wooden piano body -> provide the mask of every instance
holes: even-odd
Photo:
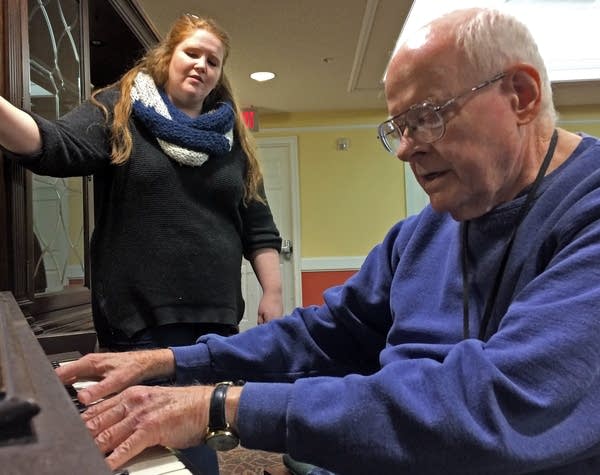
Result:
[[[0,426],[15,432],[0,441],[0,472],[6,475],[42,474],[47,475],[70,474],[111,475],[111,471],[106,464],[103,456],[96,447],[91,436],[85,427],[78,412],[55,373],[50,362],[37,341],[27,322],[11,294],[7,292],[0,292],[0,356],[2,397],[0,404],[6,406],[12,402],[13,406],[28,401],[39,407],[39,412],[30,418],[25,416],[18,420],[0,419]]]
[[[8,475],[113,475],[83,423],[79,413],[61,382],[57,377],[50,362],[10,292],[0,292],[0,474]],[[150,449],[136,460],[137,465],[128,465],[131,475],[162,474],[176,475],[191,474],[182,464],[172,463],[178,459],[164,448]],[[164,461],[169,468],[154,470],[151,466],[160,466]]]

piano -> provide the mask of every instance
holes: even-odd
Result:
[[[50,358],[43,350],[10,292],[0,292],[0,472],[4,475],[110,475],[118,474],[139,475],[194,475],[193,471],[186,467],[179,454],[164,447],[149,448],[129,463],[122,469],[112,473],[82,421],[78,410],[67,390],[55,374]]]

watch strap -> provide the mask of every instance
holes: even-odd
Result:
[[[226,418],[225,407],[226,397],[228,388],[234,384],[231,382],[219,382],[215,387],[212,394],[210,402],[208,428],[210,431],[225,430],[228,426]]]
[[[209,405],[209,417],[206,434],[204,441],[207,446],[215,450],[222,451],[231,450],[239,445],[239,437],[227,422],[226,415],[226,398],[229,387],[233,385],[243,385],[243,380],[235,383],[231,382],[225,382],[217,383],[212,393]]]

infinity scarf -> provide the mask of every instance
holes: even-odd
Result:
[[[163,151],[169,156],[181,164],[191,166],[200,166],[212,155],[223,155],[231,150],[233,141],[234,112],[231,105],[225,102],[220,103],[217,108],[202,114],[195,118],[191,118],[174,106],[164,91],[158,89],[152,78],[148,74],[140,72],[136,76],[131,92],[131,96],[134,115],[147,127],[156,138]]]

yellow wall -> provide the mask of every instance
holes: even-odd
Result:
[[[559,118],[558,125],[568,130],[576,132],[583,132],[600,137],[600,105],[594,105],[592,106],[579,106],[563,107],[558,110],[559,114]]]
[[[322,257],[363,256],[376,244],[380,242],[389,228],[406,214],[403,167],[401,162],[386,152],[377,140],[376,125],[387,117],[383,111],[268,115],[260,117],[260,130],[256,137],[296,136],[298,141],[298,159],[300,190],[302,257]],[[343,137],[349,140],[348,151],[337,151],[336,140]]]
[[[261,138],[281,136],[297,136],[300,190],[302,258],[325,257],[362,256],[381,240],[391,225],[406,215],[403,166],[400,161],[385,152],[376,138],[376,125],[386,118],[387,111],[375,111],[285,114],[264,115],[260,117],[260,131],[255,135]],[[582,131],[600,137],[600,106],[578,106],[559,108],[559,126],[574,131]],[[342,137],[349,139],[350,146],[347,152],[336,151],[336,140]]]

